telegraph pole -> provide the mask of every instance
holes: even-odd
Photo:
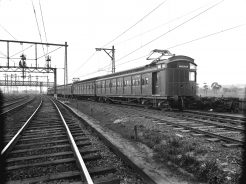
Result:
[[[68,74],[67,61],[67,48],[68,46],[66,41],[65,44],[65,60],[64,65],[65,63],[64,70],[64,75],[65,85],[68,84]]]
[[[112,73],[115,73],[115,49],[113,45],[112,48],[113,49],[103,48],[96,48],[95,47],[96,51],[101,51],[102,50],[111,58],[112,62]]]

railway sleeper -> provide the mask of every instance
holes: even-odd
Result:
[[[54,153],[38,155],[30,156],[25,156],[21,157],[11,158],[6,159],[7,164],[8,163],[21,161],[28,160],[43,158],[48,157],[53,157],[67,155],[73,154],[73,152],[71,151],[63,151],[65,152]],[[88,149],[82,148],[84,149],[79,149],[80,154],[83,155],[95,153],[96,153],[100,151],[98,149],[90,148],[86,148]]]
[[[36,137],[32,138],[34,137],[29,137],[25,139],[21,139],[16,143],[18,144],[22,144],[30,142],[35,142],[33,141],[39,142],[43,140],[52,140],[50,139],[54,140],[61,139],[65,139],[68,137],[65,135],[56,135],[52,136],[47,136],[43,137],[45,136],[40,137]]]
[[[54,160],[50,161],[46,161],[39,163],[31,163],[31,162],[24,164],[17,165],[11,166],[7,166],[6,169],[9,172],[13,170],[21,169],[25,169],[25,172],[28,172],[28,168],[39,167],[45,167],[51,165],[55,165],[69,163],[75,163],[76,161],[77,160],[73,157],[71,158],[67,158]],[[95,155],[85,155],[83,158],[84,161],[94,161],[98,160],[102,158],[101,155],[97,154],[93,154]]]
[[[11,154],[18,154],[16,153],[20,154],[18,153],[33,152],[42,151],[56,149],[61,148],[59,149],[64,148],[68,148],[72,145],[68,144],[64,144],[66,145],[60,145],[54,146],[47,148],[41,148],[35,149],[31,148],[29,149],[15,150],[11,151],[10,155]],[[77,143],[78,148],[79,147],[87,146],[91,145],[91,143],[86,141],[87,142],[83,142]]]
[[[59,130],[55,131],[43,131],[34,133],[33,131],[33,133],[29,133],[25,135],[21,136],[24,138],[33,138],[31,137],[35,138],[38,137],[42,137],[46,135],[50,135],[54,136],[59,135],[65,135],[67,134],[63,131],[65,130]]]
[[[61,140],[49,140],[42,142],[37,142],[39,143],[34,142],[34,143],[23,144],[19,144],[14,147],[17,149],[24,149],[25,147],[27,148],[31,148],[32,146],[32,148],[41,146],[45,146],[45,147],[54,145],[70,143],[69,142],[67,139],[63,139]],[[79,137],[78,139],[77,137],[75,141],[89,141],[89,138],[85,137]]]
[[[5,184],[12,184],[29,183],[33,183],[43,181],[41,182],[46,182],[54,180],[58,180],[58,184],[60,179],[62,182],[69,181],[69,178],[76,178],[79,180],[76,182],[81,183],[85,182],[86,181],[81,180],[80,175],[81,177],[81,173],[78,171],[68,171],[66,172],[62,172],[49,174],[49,175],[31,178],[22,179],[20,180],[10,181]],[[89,173],[93,176],[105,174],[110,174],[115,172],[116,171],[115,168],[110,168],[110,167],[108,168],[97,168],[89,169]],[[97,182],[95,183],[100,184],[110,184],[109,182],[114,183],[115,180],[117,184],[118,182],[119,184],[119,179],[113,177],[113,179],[111,174],[111,179],[104,176],[101,178],[96,179]]]

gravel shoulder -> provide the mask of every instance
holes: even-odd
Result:
[[[125,107],[112,106],[107,104],[85,101],[70,100],[67,104],[78,114],[90,123],[94,127],[104,135],[130,159],[147,174],[157,183],[198,183],[192,174],[189,173],[178,167],[174,168],[172,164],[168,163],[164,164],[155,159],[155,152],[150,148],[136,139],[134,129],[135,125],[139,126],[138,135],[140,138],[142,133],[141,129],[146,129],[154,133],[156,132],[176,137],[183,140],[193,143],[199,142],[200,149],[205,149],[209,151],[199,159],[216,159],[219,165],[224,168],[225,172],[234,173],[240,172],[239,162],[241,161],[241,154],[242,150],[238,148],[224,148],[221,144],[214,142],[207,142],[204,138],[191,136],[189,133],[181,132],[179,130],[175,130],[171,127],[164,126],[153,120],[142,114]],[[165,118],[164,112],[160,112],[160,117]]]

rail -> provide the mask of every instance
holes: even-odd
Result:
[[[26,128],[30,121],[33,119],[34,115],[36,115],[36,114],[40,108],[42,104],[43,100],[42,102],[42,98],[41,101],[39,105],[32,115],[29,118],[20,129],[15,135],[8,143],[1,152],[1,156],[2,156],[6,155],[7,151],[15,144],[13,143],[16,143],[19,138],[21,134]]]
[[[65,120],[58,107],[53,100],[49,99],[52,101],[56,108],[59,113],[60,116],[62,120],[64,125],[69,138],[69,140],[72,146],[73,151],[74,149],[75,156],[77,160],[77,162],[80,168],[83,172],[85,177],[88,184],[93,184],[92,178],[91,177],[88,171],[88,169],[87,169],[84,161],[75,142],[71,133]]]
[[[35,97],[31,99],[30,100],[23,103],[19,105],[5,111],[0,114],[0,116],[4,115],[5,114],[9,113],[9,112],[14,110],[25,105],[33,100]],[[12,103],[11,105],[13,105]],[[17,103],[18,103],[18,102],[17,101]]]
[[[238,144],[243,145],[244,141],[242,140],[233,139],[231,138],[216,134],[215,134],[205,131],[195,128],[190,127],[188,126],[182,125],[178,123],[172,122],[165,120],[157,118],[154,118],[152,119],[161,120],[161,122],[165,122],[165,123],[174,125],[178,127],[182,127],[183,128],[188,129],[194,132],[208,135],[211,137],[220,138],[218,139],[226,141],[230,142],[233,142]]]
[[[19,98],[4,102],[3,107],[4,108],[12,105],[19,102],[24,100],[28,98],[26,96],[24,97]],[[9,103],[6,103],[7,102]]]

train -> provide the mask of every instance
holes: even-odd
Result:
[[[195,63],[193,58],[183,55],[175,55],[166,50],[156,50],[158,49],[152,51],[152,53],[159,53],[161,56],[152,60],[149,64],[139,67],[127,70],[83,80],[74,82],[66,85],[61,85],[57,86],[57,96],[71,97],[80,99],[85,98],[103,102],[114,103],[132,103],[161,108],[176,108],[182,109],[196,97],[197,83],[197,64]],[[54,88],[49,88],[47,92],[50,96],[54,94]],[[170,56],[166,58],[163,58],[166,54]]]

